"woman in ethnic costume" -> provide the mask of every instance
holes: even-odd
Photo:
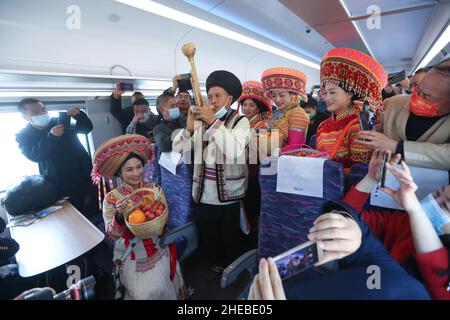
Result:
[[[372,153],[370,148],[357,143],[358,134],[361,130],[359,122],[359,113],[364,102],[368,103],[371,109],[376,112],[382,108],[381,90],[385,85],[387,77],[383,67],[371,57],[354,49],[344,48],[336,48],[327,52],[321,63],[320,81],[328,111],[333,114],[330,118],[321,123],[317,131],[316,146],[317,150],[328,153],[331,159],[343,163],[345,168],[349,168],[352,164],[369,162]]]
[[[279,148],[304,144],[306,140],[306,135],[309,123],[309,117],[300,105],[301,99],[305,101],[307,100],[305,88],[307,78],[305,74],[295,69],[287,68],[272,68],[263,72],[262,77],[262,81],[265,93],[267,97],[272,99],[278,109],[272,115],[271,129],[279,129]]]
[[[259,221],[261,201],[261,191],[259,183],[259,168],[257,150],[257,135],[256,130],[262,130],[270,128],[272,109],[272,101],[265,95],[262,83],[255,81],[249,81],[242,84],[242,94],[238,100],[238,110],[242,106],[242,112],[250,120],[250,128],[253,129],[249,145],[250,152],[248,165],[249,175],[248,186],[244,200],[244,206],[247,217],[250,223],[250,239],[257,242],[259,225]]]
[[[121,177],[122,184],[108,193],[103,202],[103,215],[107,236],[115,241],[114,252],[114,261],[120,260],[135,236],[126,226],[123,214],[126,209],[123,203],[117,202],[139,188],[150,188],[154,186],[144,182],[144,164],[153,157],[151,145],[148,139],[143,136],[134,134],[129,134],[113,138],[102,144],[96,151],[94,155],[92,176],[94,181],[98,182],[102,177]],[[164,248],[158,247],[158,236],[138,241],[130,253],[120,267],[120,281],[125,288],[124,299],[137,300],[160,299],[176,299],[183,298],[185,293],[183,279],[176,258],[176,249],[174,244]]]
[[[238,113],[240,108],[242,108],[242,112],[249,120],[251,129],[267,129],[270,127],[272,111],[272,101],[268,98],[265,95],[262,83],[255,81],[248,81],[242,84],[243,88],[242,94],[238,100]]]

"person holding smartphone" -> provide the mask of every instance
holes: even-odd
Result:
[[[394,261],[377,238],[373,235],[368,226],[353,208],[339,201],[330,201],[322,207],[320,216],[315,220],[307,238],[313,242],[324,251],[322,259],[316,263],[316,267],[335,260],[336,270],[327,272],[316,268],[311,268],[294,276],[282,281],[274,259],[270,257],[261,259],[259,263],[259,272],[254,278],[247,297],[251,300],[317,299],[381,300],[414,299],[429,299],[430,297],[424,286],[416,279],[411,276]],[[368,286],[371,266],[377,266],[381,269],[379,286],[375,289]]]
[[[450,127],[450,58],[448,58],[427,71],[422,81],[416,86],[412,95],[391,97],[384,102],[384,110],[378,131],[363,131],[359,133],[357,143],[374,150],[379,149],[387,149],[393,154],[399,153],[406,162],[414,166],[437,169],[450,170]]]
[[[174,96],[177,100],[177,106],[182,114],[188,115],[187,114],[190,107],[193,103],[192,98],[188,90],[192,89],[191,88],[190,79],[190,74],[184,74],[182,75],[176,74],[172,79],[173,86],[169,88],[164,91],[162,95],[167,95]]]
[[[19,110],[29,124],[15,136],[23,155],[39,165],[39,173],[52,183],[60,197],[69,197],[69,201],[83,214],[88,217],[94,218],[98,216],[97,197],[97,191],[90,181],[90,174],[92,167],[90,155],[80,142],[77,134],[87,134],[92,131],[93,125],[87,114],[77,108],[70,108],[65,111],[66,124],[58,124],[58,118],[50,118],[44,104],[36,99],[28,98],[19,102]],[[70,122],[71,117],[77,122],[72,131],[65,126]]]
[[[120,122],[122,129],[122,133],[127,133],[127,128],[132,121],[135,120],[136,114],[134,105],[136,101],[141,99],[145,99],[144,95],[140,92],[136,91],[131,96],[131,105],[125,108],[122,108],[122,103],[121,98],[123,94],[127,91],[133,91],[134,87],[129,83],[124,83],[118,82],[115,87],[114,91],[110,97],[110,111],[113,116]],[[138,104],[144,106],[138,109],[141,110],[142,108],[146,109],[142,113],[152,115],[147,102],[147,108],[145,108],[145,104]],[[138,120],[143,120],[140,116]],[[143,135],[147,136],[146,134]]]

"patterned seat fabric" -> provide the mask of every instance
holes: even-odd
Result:
[[[261,195],[262,196],[259,239],[259,257],[264,257],[275,256],[285,251],[306,241],[308,232],[317,216],[322,204],[329,199],[342,199],[344,190],[344,176],[342,164],[332,161],[327,160],[324,164],[324,182],[323,187],[324,191],[324,195],[323,199],[319,198],[276,192],[277,175],[260,175]]]

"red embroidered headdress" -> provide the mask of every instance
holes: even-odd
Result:
[[[95,183],[99,182],[102,176],[107,177],[111,177],[115,176],[118,170],[130,153],[134,153],[138,155],[146,161],[151,159],[153,155],[151,144],[147,138],[141,135],[133,134],[126,134],[108,140],[98,147],[94,155],[93,164],[93,169],[91,175],[92,179]]]
[[[262,81],[265,93],[268,96],[270,96],[271,91],[278,90],[288,91],[292,92],[301,97],[305,101],[307,100],[307,96],[305,88],[306,87],[307,77],[304,73],[295,69],[289,68],[278,67],[266,70],[263,72],[261,81]]]
[[[382,101],[381,92],[387,82],[387,75],[382,65],[370,56],[357,50],[346,48],[335,48],[326,53],[321,63],[320,78],[320,82],[323,87],[327,83],[332,83],[340,86],[345,90],[359,95],[363,100],[367,100],[373,110],[382,108]]]
[[[265,110],[260,110],[261,113],[267,112],[272,113],[272,101],[265,95],[262,83],[255,81],[247,81],[242,84],[243,87],[242,94],[238,100],[238,112],[240,106],[245,100],[250,99],[258,101],[262,103],[266,108]]]

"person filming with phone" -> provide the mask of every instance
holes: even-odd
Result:
[[[98,212],[96,200],[97,196],[96,189],[91,182],[90,175],[92,168],[91,158],[78,139],[78,134],[87,134],[93,130],[92,122],[84,112],[76,108],[70,108],[57,118],[50,118],[45,106],[41,101],[31,98],[26,98],[19,103],[18,108],[24,119],[30,123],[16,135],[16,140],[22,153],[25,157],[39,165],[39,173],[53,184],[59,196],[67,196],[72,204],[82,213],[87,216],[94,215]],[[77,123],[71,128],[70,122],[72,118]]]
[[[150,121],[150,124],[154,122],[159,123],[159,116],[153,114],[149,108],[148,102],[144,102],[145,98],[141,92],[136,91],[131,96],[131,105],[125,108],[122,108],[122,103],[121,98],[124,93],[128,91],[134,91],[134,87],[132,83],[128,83],[118,82],[113,93],[110,97],[110,113],[120,122],[122,129],[122,133],[127,133],[127,127],[133,122],[137,127],[141,127],[141,123],[146,123]],[[150,128],[152,129],[145,131],[145,128],[139,128],[137,133],[147,136],[148,131],[152,130],[154,125]],[[156,117],[157,121],[152,118]],[[139,104],[135,103],[139,101]]]
[[[321,299],[346,299],[353,300],[360,299],[364,300],[375,299],[387,300],[406,299],[429,299],[430,297],[424,286],[417,280],[411,276],[392,259],[381,243],[372,233],[368,225],[364,222],[356,211],[345,203],[337,201],[330,201],[321,208],[321,213],[309,230],[308,239],[314,243],[320,253],[316,255],[314,267],[283,280],[277,267],[277,258],[262,258],[259,263],[259,272],[254,278],[249,291],[248,300]],[[371,266],[377,266],[380,271],[379,285],[372,289],[368,287]],[[318,267],[330,262],[334,264],[332,272]]]
[[[187,116],[188,111],[190,107],[193,102],[190,94],[188,90],[192,89],[190,78],[191,74],[176,74],[172,79],[173,86],[169,88],[164,91],[162,95],[167,95],[172,96],[176,98],[176,104],[181,114]]]

